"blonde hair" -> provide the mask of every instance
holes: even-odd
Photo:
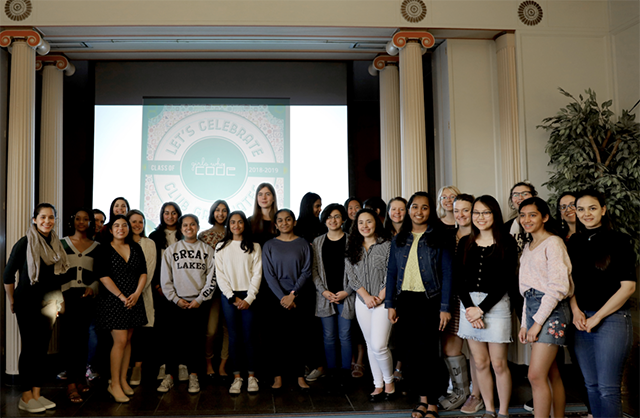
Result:
[[[442,218],[446,216],[446,211],[443,207],[441,203],[441,197],[443,193],[445,190],[449,190],[454,191],[456,195],[460,195],[461,191],[455,186],[451,185],[447,185],[440,188],[437,195],[437,214],[439,218]]]

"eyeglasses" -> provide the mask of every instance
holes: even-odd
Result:
[[[575,204],[571,203],[573,204],[565,205],[561,205],[559,208],[561,212],[565,212],[570,209],[571,209],[575,210],[576,208]]]
[[[329,216],[327,217],[327,221],[328,221],[332,219],[337,220],[341,220],[342,218],[343,217],[339,214],[333,216]]]
[[[523,192],[516,192],[512,193],[512,197],[518,198],[523,197],[521,198],[526,198],[532,196],[531,192],[527,191]]]
[[[442,196],[440,197],[440,201],[449,200],[453,200],[458,196],[456,195],[453,195],[449,196]]]
[[[472,214],[473,216],[478,217],[488,217],[492,216],[492,212],[490,211],[485,211],[481,212],[473,211]]]

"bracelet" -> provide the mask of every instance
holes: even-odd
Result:
[[[118,298],[122,295],[122,292],[120,292],[120,294],[115,297]]]

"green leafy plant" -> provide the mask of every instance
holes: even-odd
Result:
[[[561,88],[559,93],[573,100],[565,107],[560,109],[556,116],[545,118],[538,127],[551,132],[546,148],[546,152],[550,158],[549,166],[553,167],[549,181],[544,184],[553,192],[549,202],[554,209],[559,195],[566,191],[578,191],[589,188],[603,192],[607,199],[607,207],[615,228],[630,235],[634,241],[636,256],[640,258],[640,242],[638,238],[640,229],[640,124],[635,121],[635,115],[624,109],[616,122],[614,114],[610,109],[612,104],[611,100],[598,104],[595,93],[590,89],[586,90],[586,96],[579,95],[579,100]]]

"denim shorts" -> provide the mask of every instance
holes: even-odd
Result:
[[[562,346],[566,346],[567,338],[567,328],[571,323],[572,318],[568,299],[564,299],[558,303],[542,326],[540,333],[538,335],[538,343],[552,344]],[[526,314],[526,327],[528,331],[533,326],[534,322],[533,317],[537,312],[540,306],[544,293],[534,289],[530,289],[525,292]]]
[[[463,339],[469,339],[481,342],[494,343],[512,343],[511,332],[512,327],[510,301],[509,297],[506,293],[489,311],[484,313],[484,318],[483,320],[485,328],[481,329],[475,329],[466,318],[464,306],[460,302],[460,322],[457,336]],[[487,294],[482,292],[471,292],[470,296],[476,307],[486,298]]]

